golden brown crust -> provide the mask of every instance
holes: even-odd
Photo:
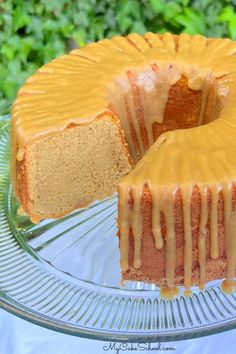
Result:
[[[24,210],[27,214],[29,214],[28,201],[29,200],[28,195],[28,189],[27,164],[27,160],[26,155],[22,161],[16,161],[16,194]]]

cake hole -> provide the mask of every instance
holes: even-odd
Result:
[[[109,106],[113,113],[119,117],[129,148],[132,158],[136,162],[140,159],[160,135],[168,131],[180,129],[187,129],[210,123],[218,117],[223,105],[225,94],[221,93],[225,90],[220,90],[220,81],[223,77],[215,78],[211,72],[203,73],[200,69],[195,66],[184,66],[182,70],[177,64],[172,63],[159,65],[153,62],[149,66],[141,70],[135,69],[129,70],[123,75],[117,78],[111,85],[108,92],[110,105]]]

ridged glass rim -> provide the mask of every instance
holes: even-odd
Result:
[[[209,324],[194,328],[188,328],[154,331],[150,330],[144,334],[143,332],[123,332],[113,330],[109,332],[106,330],[85,327],[81,325],[75,325],[47,316],[28,307],[11,297],[8,294],[1,286],[1,273],[0,275],[0,307],[13,314],[21,318],[49,329],[72,335],[94,339],[110,341],[143,342],[155,342],[181,340],[186,339],[199,337],[217,333],[236,328],[236,316],[230,319],[222,320]],[[12,224],[6,217],[4,221],[5,210],[9,201],[4,195],[5,188],[9,189],[9,167],[1,161],[1,155],[3,156],[6,151],[9,153],[9,143],[8,139],[9,123],[10,115],[0,117],[0,179],[0,190],[3,207],[1,211],[0,224],[0,242],[7,229],[10,232]],[[26,260],[32,263],[42,271],[47,272],[47,267],[42,266],[42,262],[36,260],[37,254],[34,258],[24,251],[23,254]],[[145,299],[149,294],[150,290],[138,290],[133,292],[133,296],[142,295]],[[126,290],[111,288],[105,290],[112,293],[116,290],[121,296],[126,294]],[[87,289],[90,285],[94,288],[93,284],[79,280]],[[4,127],[5,131],[5,138],[2,137]],[[60,276],[53,272],[55,278]],[[10,233],[8,237],[13,237]],[[6,124],[7,128],[3,126]]]
[[[120,342],[139,343],[148,342],[152,343],[184,340],[197,338],[220,333],[231,330],[236,328],[236,320],[228,321],[219,325],[218,323],[206,326],[207,327],[201,327],[201,330],[197,329],[182,329],[180,334],[179,330],[175,333],[172,331],[167,331],[164,333],[151,332],[145,336],[131,333],[127,333],[127,335],[116,332],[112,335],[105,332],[107,331],[88,331],[86,328],[74,326],[67,327],[62,320],[61,324],[58,320],[56,323],[49,318],[27,310],[19,306],[12,301],[10,301],[6,298],[0,300],[0,307],[10,313],[20,318],[28,321],[34,324],[39,325],[45,328],[66,334],[91,339],[105,341]]]

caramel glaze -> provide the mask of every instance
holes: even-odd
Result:
[[[171,289],[169,286],[165,268],[168,263],[167,245],[168,239],[168,221],[163,212],[160,213],[158,225],[160,229],[160,235],[164,246],[157,248],[153,232],[152,215],[154,198],[147,184],[143,188],[140,202],[142,226],[142,237],[141,268],[137,269],[134,268],[134,251],[135,235],[130,227],[128,240],[129,246],[127,254],[128,260],[128,267],[123,273],[123,278],[128,279],[145,280],[157,284],[163,287],[161,295],[169,298],[178,294],[176,285],[186,285],[186,278],[184,275],[186,266],[185,261],[185,253],[186,249],[184,227],[183,196],[180,189],[176,190],[173,200],[174,210],[174,226],[176,242],[176,254],[174,270],[175,274],[175,284]],[[206,282],[216,279],[216,276],[222,278],[226,276],[226,242],[224,228],[224,201],[222,192],[219,195],[217,209],[217,231],[220,263],[218,264],[218,259],[212,259],[210,254],[211,242],[210,224],[211,216],[211,193],[209,188],[205,189],[205,207],[202,208],[201,190],[195,184],[191,196],[190,213],[192,248],[188,250],[191,255],[192,260],[191,269],[191,284],[198,285],[203,291]],[[129,208],[133,208],[134,202],[132,188],[129,193],[128,202]],[[234,283],[230,281],[224,281],[223,289],[234,290],[232,286]],[[234,186],[232,200],[233,206],[235,203],[235,188]],[[191,289],[188,287],[185,292],[185,295],[191,295]],[[118,208],[124,212],[125,213],[124,209]],[[169,261],[174,260],[170,257]]]
[[[133,267],[139,269],[142,265],[141,255],[142,245],[142,224],[140,206],[144,186],[148,186],[152,199],[152,232],[156,248],[161,250],[165,247],[167,289],[161,291],[167,297],[177,293],[175,287],[176,239],[174,203],[176,193],[180,193],[182,200],[184,239],[184,284],[187,296],[191,292],[193,233],[191,222],[191,196],[196,185],[199,191],[200,203],[199,235],[197,244],[200,269],[200,287],[204,288],[205,280],[206,254],[206,232],[207,216],[210,212],[210,257],[215,260],[219,255],[219,244],[217,236],[217,205],[220,194],[223,198],[224,206],[225,239],[227,260],[227,277],[221,288],[230,292],[236,287],[233,279],[235,272],[236,240],[235,234],[236,226],[235,210],[232,206],[233,183],[235,179],[235,164],[236,144],[235,140],[236,118],[236,82],[235,63],[236,43],[228,39],[207,39],[201,35],[192,36],[183,34],[178,37],[167,33],[162,36],[147,32],[143,37],[133,33],[125,38],[120,36],[90,44],[61,57],[44,66],[31,77],[20,91],[13,107],[11,135],[12,143],[12,180],[15,185],[15,160],[22,160],[24,156],[24,146],[29,142],[43,135],[64,129],[71,124],[80,125],[89,124],[102,112],[119,115],[133,160],[139,162],[131,173],[125,177],[119,187],[119,211],[121,266],[124,273],[130,267],[129,256],[130,231],[134,240]],[[186,112],[183,125],[166,124],[165,116],[169,100],[181,84],[184,88],[187,82],[187,90],[192,90],[200,111],[192,115],[191,111]],[[161,218],[165,220],[166,235],[164,240],[161,230]],[[131,209],[128,200],[132,191],[133,204]],[[180,101],[175,108],[175,112],[182,111]],[[211,196],[210,209],[208,204],[209,192]],[[181,130],[168,131],[172,128]],[[122,99],[123,105],[118,104]]]
[[[222,284],[222,290],[229,292],[234,291],[236,287],[233,279],[235,274],[236,240],[234,232],[235,228],[234,214],[231,210],[232,206],[234,173],[234,156],[236,147],[231,129],[235,126],[235,105],[234,100],[235,84],[228,78],[234,76],[230,68],[228,74],[222,74],[218,76],[208,72],[205,77],[212,75],[214,79],[207,86],[207,79],[201,81],[201,85],[195,88],[197,94],[202,93],[199,116],[199,120],[195,126],[212,122],[207,126],[201,126],[188,130],[170,132],[167,124],[159,125],[163,120],[164,114],[159,114],[163,118],[154,122],[154,137],[160,137],[129,175],[125,177],[119,187],[123,194],[119,196],[120,204],[124,205],[123,198],[126,198],[126,210],[121,211],[126,215],[126,222],[120,230],[120,238],[126,242],[126,247],[129,247],[130,231],[134,246],[133,265],[135,269],[142,269],[141,257],[142,241],[142,221],[140,224],[140,216],[141,202],[144,186],[148,185],[152,199],[152,233],[157,250],[165,247],[165,275],[167,282],[165,289],[160,292],[163,297],[174,297],[177,293],[175,284],[176,254],[176,234],[174,230],[175,221],[174,206],[175,194],[178,189],[181,194],[183,202],[184,256],[184,283],[186,296],[191,295],[192,275],[192,268],[193,264],[192,253],[193,246],[191,216],[191,198],[196,182],[200,197],[200,215],[197,247],[200,270],[199,287],[204,289],[206,279],[207,225],[209,221],[209,254],[211,259],[219,259],[218,221],[219,213],[218,207],[219,199],[222,198],[224,207],[224,222],[225,248],[227,260],[227,274],[226,279]],[[189,76],[185,73],[176,80],[177,85],[173,81],[168,90],[168,99],[161,98],[164,102],[163,107],[170,102],[171,92],[182,81],[189,80]],[[124,257],[121,242],[121,265],[124,274],[130,267],[129,254]],[[164,241],[161,229],[161,215],[163,215],[166,226],[166,236]],[[132,192],[132,209],[130,209],[127,197]],[[227,95],[227,105],[223,106],[221,98]],[[229,57],[233,54],[234,50],[231,46]],[[183,128],[189,127],[183,119]],[[218,79],[223,83],[217,87]],[[138,225],[134,223],[138,216]],[[210,207],[208,202],[210,192]],[[139,135],[144,140],[145,136]],[[227,132],[223,130],[225,125]],[[163,134],[163,130],[168,132]],[[229,204],[228,209],[225,204]],[[122,221],[122,216],[118,218]],[[173,124],[170,125],[173,130]]]

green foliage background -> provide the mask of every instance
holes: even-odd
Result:
[[[34,0],[0,0],[0,99],[11,99],[15,97],[17,89],[38,67],[63,53],[68,51],[76,46],[81,46],[88,42],[98,40],[104,37],[111,37],[117,34],[124,34],[135,32],[142,34],[147,31],[160,32],[169,31],[175,33],[185,32],[191,34],[199,33],[211,37],[230,37],[236,40],[236,1],[218,0],[199,0],[195,1],[185,0],[168,1],[160,0]]]

